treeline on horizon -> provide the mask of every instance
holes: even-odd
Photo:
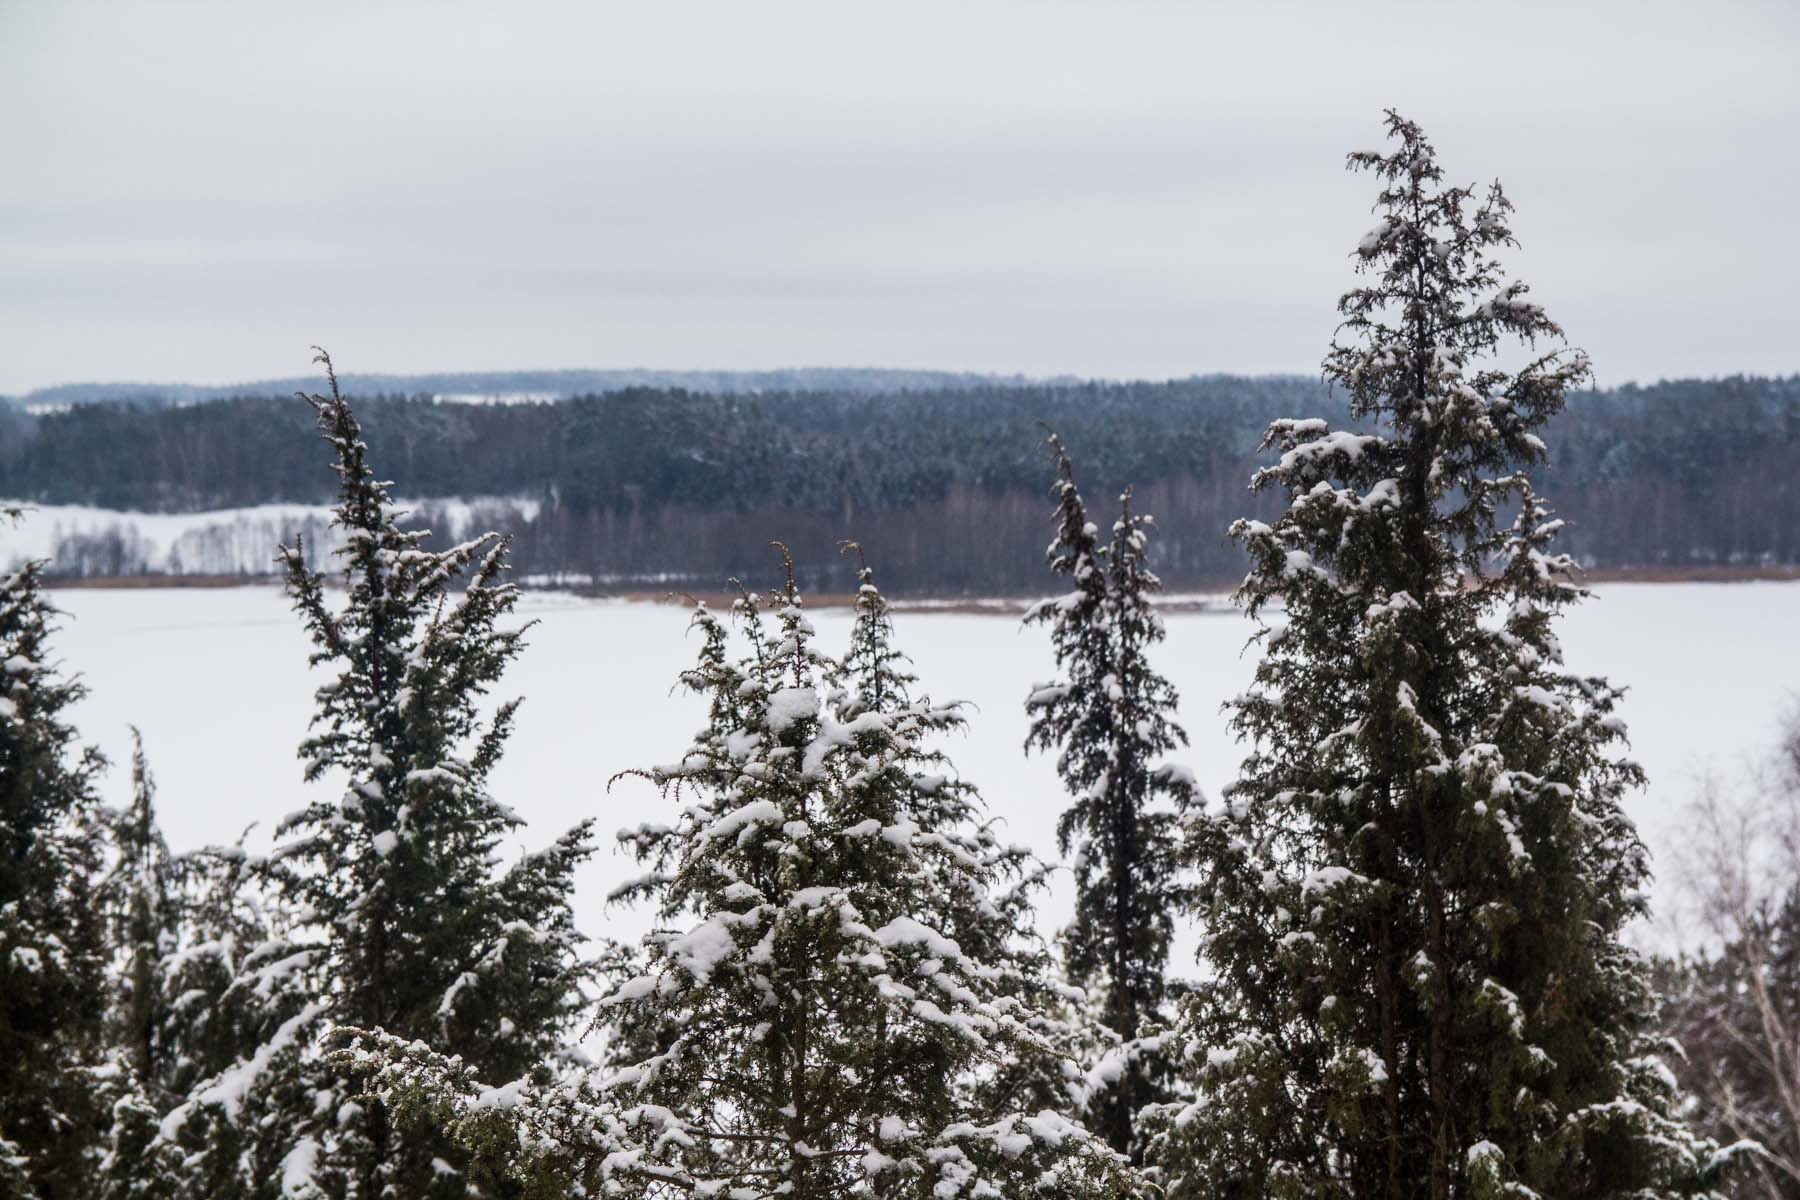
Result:
[[[654,368],[464,371],[399,374],[375,372],[347,372],[338,380],[345,395],[363,397],[386,395],[423,396],[466,401],[487,397],[503,401],[522,399],[548,400],[619,391],[634,387],[690,390],[716,394],[750,394],[805,391],[828,391],[867,395],[916,390],[1015,386],[1074,382],[1075,376],[1037,377],[911,368],[853,367],[801,367],[755,370]],[[18,396],[0,398],[0,402],[35,412],[88,404],[134,404],[154,408],[179,406],[251,395],[289,395],[314,389],[317,381],[310,375],[224,385],[128,382],[61,384],[35,389]]]
[[[1044,428],[1055,427],[1104,490],[1134,485],[1141,507],[1159,519],[1154,566],[1173,587],[1215,584],[1242,576],[1243,554],[1223,537],[1228,520],[1259,509],[1246,490],[1263,430],[1279,416],[1315,416],[1346,425],[1345,400],[1312,378],[1211,376],[1161,383],[959,387],[870,395],[846,390],[746,395],[638,388],[547,403],[472,406],[385,395],[365,404],[366,423],[411,497],[505,496],[542,502],[535,516],[513,513],[514,559],[524,576],[671,586],[756,570],[770,538],[781,535],[812,568],[809,589],[848,590],[853,576],[831,549],[849,536],[878,548],[897,593],[1013,594],[1038,587],[1046,512]],[[1800,488],[1792,466],[1800,446],[1800,376],[1683,380],[1579,392],[1548,430],[1551,454],[1540,479],[1568,526],[1567,550],[1589,567],[1657,569],[1800,564]],[[42,416],[0,414],[0,496],[163,513],[329,499],[328,483],[307,467],[312,413],[291,397],[247,396],[189,406],[94,404]],[[65,562],[95,561],[72,546]]]

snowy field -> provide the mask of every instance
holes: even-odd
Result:
[[[94,566],[89,574],[266,575],[274,571],[278,547],[299,535],[314,549],[332,550],[343,544],[340,532],[331,523],[334,510],[330,505],[278,504],[177,513],[146,513],[77,505],[47,505],[0,499],[0,504],[21,507],[24,519],[5,528],[6,538],[0,549],[0,570],[13,570],[27,560],[44,559],[66,564],[75,560],[71,542],[109,543],[122,561],[113,566]],[[488,518],[497,510],[527,521],[535,518],[540,502],[529,498],[475,497],[394,501],[433,531],[443,545],[481,533],[496,523]]]
[[[141,728],[157,781],[164,828],[177,849],[230,840],[254,821],[262,833],[309,797],[294,751],[311,712],[307,644],[281,593],[271,586],[228,589],[64,590],[54,597],[67,616],[56,644],[67,666],[82,673],[92,692],[74,714],[80,730],[114,760],[106,795],[121,800],[128,791],[129,722]],[[606,843],[581,878],[577,915],[587,933],[635,937],[646,918],[604,908],[605,893],[634,869],[611,849],[610,830],[667,812],[655,789],[635,779],[606,785],[616,771],[676,760],[700,718],[698,705],[670,688],[696,646],[677,607],[531,593],[521,607],[537,623],[508,690],[527,697],[494,790],[530,823],[520,844],[537,846],[582,817],[597,816]],[[1800,689],[1800,582],[1728,584],[1607,584],[1564,623],[1564,645],[1573,667],[1608,674],[1631,688],[1625,706],[1636,755],[1652,778],[1632,810],[1660,864],[1679,846],[1681,812],[1707,768],[1728,771],[1772,742],[1779,719]],[[897,616],[899,637],[934,696],[970,700],[970,728],[948,748],[1016,840],[1054,858],[1054,821],[1063,803],[1049,760],[1020,754],[1026,726],[1020,703],[1032,682],[1051,675],[1046,637],[1004,614],[909,612]],[[1212,795],[1230,778],[1239,755],[1222,727],[1218,706],[1248,682],[1252,660],[1241,653],[1250,626],[1240,615],[1218,612],[1173,614],[1159,663],[1181,689],[1182,717],[1194,743],[1185,760]],[[839,649],[849,624],[847,612],[826,610],[812,614],[824,646]],[[1067,889],[1057,889],[1041,911],[1046,930],[1068,915]]]

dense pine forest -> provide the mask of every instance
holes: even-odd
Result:
[[[282,582],[321,682],[297,750],[312,797],[262,841],[175,852],[160,832],[153,762],[139,748],[127,806],[99,802],[100,760],[69,720],[84,684],[57,652],[58,617],[38,561],[0,583],[0,1196],[388,1200],[707,1197],[717,1200],[1370,1200],[1666,1200],[1800,1194],[1800,1107],[1794,1103],[1800,740],[1777,751],[1756,795],[1716,798],[1695,828],[1715,941],[1696,957],[1655,962],[1634,947],[1652,866],[1624,805],[1645,777],[1629,756],[1616,683],[1564,664],[1557,626],[1586,596],[1552,491],[1591,498],[1590,537],[1644,523],[1702,558],[1701,515],[1735,531],[1795,503],[1778,455],[1795,437],[1795,386],[1756,381],[1589,393],[1590,362],[1502,262],[1515,243],[1505,191],[1450,183],[1422,129],[1390,111],[1385,148],[1349,156],[1376,199],[1319,388],[1293,380],[909,395],[728,397],[638,391],[538,408],[467,408],[346,396],[323,352],[318,393],[162,410],[80,408],[13,433],[20,492],[113,503],[226,504],[280,495],[328,501],[341,546],[322,563],[299,535],[281,547]],[[746,574],[724,611],[691,604],[692,661],[672,682],[694,698],[699,727],[620,764],[568,753],[582,795],[631,774],[664,796],[614,836],[642,872],[578,921],[573,873],[596,849],[596,821],[530,835],[494,780],[519,712],[508,674],[529,646],[513,573],[541,528],[446,543],[402,522],[391,477],[420,492],[539,489],[601,567],[715,519],[741,540],[685,543],[682,571]],[[1036,546],[1029,621],[1049,629],[1046,680],[1018,682],[1033,751],[1056,759],[1059,863],[1011,841],[950,756],[967,707],[935,693],[901,645],[883,582],[893,560],[924,572],[953,514],[971,564],[996,543],[993,514],[1016,504]],[[1222,714],[1243,755],[1220,795],[1196,787],[1162,651],[1159,560],[1201,576],[1205,542],[1235,546],[1255,680]],[[807,578],[847,580],[855,602],[847,637],[828,645],[809,619]],[[1053,940],[1033,920],[1051,871],[1069,868],[1075,915]],[[603,937],[612,904],[653,912],[656,927],[632,942]],[[751,522],[781,518],[811,540],[750,546]],[[1171,961],[1176,921],[1199,929],[1199,961]],[[969,571],[932,580],[970,588],[1012,580]],[[1757,838],[1779,845],[1768,863],[1739,856]]]
[[[1131,486],[1164,523],[1153,565],[1172,586],[1216,585],[1241,579],[1244,558],[1219,532],[1241,512],[1263,429],[1284,415],[1350,421],[1345,390],[1300,377],[1203,377],[1169,383],[950,386],[875,394],[854,390],[744,394],[635,388],[555,402],[483,406],[379,395],[359,401],[366,425],[410,499],[475,495],[536,501],[528,510],[493,514],[514,536],[514,562],[522,575],[588,578],[621,586],[699,584],[753,570],[771,537],[793,544],[809,588],[848,591],[854,579],[831,549],[849,536],[879,547],[892,590],[917,594],[1025,594],[1036,586],[1043,510],[1040,443],[1046,426],[1060,431],[1096,481]],[[1791,466],[1800,449],[1800,378],[1736,378],[1577,390],[1545,431],[1550,453],[1539,475],[1567,515],[1566,550],[1589,567],[1670,568],[1800,564],[1800,489]],[[74,503],[157,513],[328,499],[325,483],[306,469],[307,422],[290,397],[261,396],[191,404],[85,404],[47,415],[0,413],[0,495],[42,503]],[[142,570],[129,553],[77,544],[57,556],[65,573],[108,574]]]

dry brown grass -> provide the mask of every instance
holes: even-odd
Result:
[[[1580,572],[1578,581],[1585,584],[1622,582],[1641,583],[1780,581],[1800,580],[1800,565],[1779,566],[1700,566],[1597,568]],[[47,581],[52,588],[82,589],[217,588],[279,584],[279,576],[248,577],[237,575],[138,575],[117,577],[59,578]],[[896,611],[1012,615],[1022,614],[1041,595],[933,598],[889,595],[889,602]],[[736,594],[723,588],[680,591],[627,588],[571,588],[576,594],[646,603],[687,604],[698,598],[714,608],[728,607]],[[1169,612],[1216,611],[1227,606],[1226,599],[1239,581],[1231,578],[1178,588],[1158,606]],[[848,608],[855,602],[854,593],[805,593],[806,606],[817,609]]]

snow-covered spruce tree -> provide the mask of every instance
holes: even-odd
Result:
[[[1503,192],[1448,186],[1419,127],[1389,112],[1393,150],[1349,156],[1381,181],[1377,224],[1356,250],[1366,284],[1347,293],[1325,377],[1346,391],[1358,430],[1329,430],[1321,420],[1276,421],[1264,442],[1281,455],[1253,484],[1285,491],[1290,507],[1273,525],[1243,520],[1233,527],[1254,561],[1239,596],[1253,615],[1280,604],[1250,691],[1233,703],[1233,726],[1253,747],[1222,805],[1195,822],[1208,979],[1189,1000],[1183,1029],[1199,1095],[1170,1116],[1156,1154],[1174,1197],[1640,1197],[1696,1194],[1714,1187],[1724,1161],[1674,1117],[1673,1085],[1652,1038],[1654,1005],[1644,965],[1621,941],[1621,927],[1645,909],[1646,855],[1620,802],[1643,774],[1622,757],[1616,687],[1565,669],[1552,627],[1559,611],[1580,597],[1569,560],[1549,549],[1559,526],[1531,490],[1527,472],[1546,452],[1537,434],[1589,369],[1519,282],[1507,282],[1493,252],[1513,243]],[[1495,355],[1514,340],[1531,351],[1517,371],[1502,370]]]
[[[154,788],[139,732],[133,727],[132,798],[125,808],[105,812],[113,850],[110,866],[97,888],[97,899],[106,923],[110,992],[105,1024],[105,1045],[110,1062],[102,1089],[110,1115],[97,1190],[101,1194],[145,1197],[172,1194],[172,1184],[149,1149],[160,1119],[176,1102],[166,1084],[177,1050],[165,970],[179,940],[178,871],[155,816]]]
[[[98,892],[108,920],[108,939],[114,962],[113,998],[108,1016],[107,1043],[135,1079],[150,1082],[164,1078],[171,1044],[163,969],[179,938],[179,883],[176,858],[170,853],[155,814],[155,788],[138,730],[133,729],[132,799],[124,809],[107,813],[115,859]]]
[[[1013,951],[1027,930],[1022,885],[1035,887],[1043,869],[1022,849],[1002,846],[979,820],[978,800],[928,742],[961,722],[956,707],[910,696],[910,681],[891,654],[887,609],[864,568],[850,655],[842,671],[817,653],[790,574],[772,631],[747,597],[737,607],[752,652],[736,663],[726,656],[724,631],[704,609],[695,618],[706,636],[700,661],[684,682],[710,699],[710,723],[679,764],[650,772],[659,785],[688,800],[676,826],[634,830],[629,839],[651,873],[638,892],[656,899],[664,919],[697,922],[652,939],[649,970],[607,999],[609,1008],[653,1010],[675,1037],[661,1054],[620,1070],[606,1085],[636,1117],[620,1129],[632,1142],[629,1169],[752,1196],[1094,1194],[1117,1184],[1111,1156],[1059,1112],[1022,1110],[984,1083],[1014,1060],[1055,1054],[1056,1024],[1028,1003],[1043,956]]]
[[[523,1160],[554,1163],[590,1194],[629,1196],[693,1195],[804,1200],[845,1197],[1110,1196],[1130,1187],[1130,1169],[1061,1111],[1024,1104],[1008,1083],[1016,1061],[1057,1056],[1064,1031],[1023,997],[1056,984],[1021,977],[1044,969],[1044,951],[1016,952],[1029,931],[1023,893],[1044,871],[1025,851],[1001,845],[981,817],[978,798],[928,743],[959,723],[957,708],[917,697],[889,645],[886,607],[864,571],[851,654],[841,663],[820,656],[793,582],[770,597],[778,610],[771,627],[748,594],[735,607],[747,654],[734,659],[727,625],[701,606],[693,617],[703,645],[683,684],[708,701],[708,720],[680,762],[645,773],[683,803],[673,825],[641,825],[620,835],[650,872],[618,894],[654,900],[667,927],[648,936],[646,969],[603,1000],[603,1013],[651,1032],[626,1043],[654,1049],[565,1089],[480,1088],[465,1068],[393,1043],[368,1049],[370,1060],[389,1059],[381,1081],[399,1092],[431,1093],[467,1134],[507,1121]],[[1063,1064],[1071,1092],[1079,1088],[1074,1062]]]
[[[1023,1044],[997,1061],[980,1078],[978,1103],[994,1101],[1019,1108],[1081,1111],[1092,1099],[1097,1082],[1091,1069],[1078,1079],[1070,1067],[1093,1061],[1095,1047],[1108,1038],[1087,1011],[1085,994],[1062,983],[1050,949],[1035,933],[1035,899],[1047,883],[1050,868],[1021,846],[1001,847],[985,825],[982,803],[974,787],[958,779],[947,754],[925,737],[916,737],[907,752],[908,770],[922,782],[907,800],[912,819],[924,829],[973,827],[992,866],[984,894],[970,893],[971,912],[960,915],[951,930],[968,958],[978,963],[1004,964],[1009,994],[1033,1011],[1048,1036],[1043,1048],[1028,1052]],[[828,694],[839,720],[849,722],[870,712],[895,715],[915,706],[919,683],[908,656],[897,646],[890,605],[877,585],[860,543],[844,542],[842,551],[858,556],[858,588],[846,655],[826,670]],[[960,704],[942,706],[956,715],[946,731],[961,728]]]
[[[1113,1077],[1093,1097],[1092,1122],[1121,1153],[1133,1150],[1135,1114],[1165,1095],[1158,1078],[1167,1072],[1150,1030],[1168,1022],[1166,970],[1175,914],[1192,900],[1183,878],[1179,815],[1194,797],[1191,775],[1160,760],[1187,740],[1173,716],[1178,701],[1174,689],[1148,662],[1148,649],[1165,635],[1149,598],[1161,585],[1144,560],[1151,518],[1133,511],[1127,489],[1108,544],[1102,545],[1075,482],[1072,463],[1058,437],[1048,439],[1056,460],[1057,536],[1046,554],[1053,572],[1071,579],[1073,591],[1033,606],[1024,621],[1049,625],[1058,673],[1056,680],[1035,686],[1026,703],[1032,722],[1026,748],[1057,752],[1057,770],[1073,800],[1058,822],[1059,851],[1073,860],[1077,911],[1062,940],[1067,977],[1097,999],[1100,1018],[1118,1040],[1101,1074]]]
[[[104,937],[94,893],[104,839],[92,779],[104,762],[94,750],[80,746],[65,713],[84,694],[80,683],[57,670],[49,643],[56,613],[42,590],[41,562],[31,562],[0,580],[0,1194],[72,1198],[87,1194],[103,1114],[96,1103],[93,1070],[99,1062],[104,1013]],[[0,521],[16,521],[20,514],[9,509]]]
[[[503,579],[506,542],[492,534],[442,551],[427,550],[424,532],[402,532],[386,486],[372,474],[358,423],[322,353],[330,394],[310,397],[341,482],[334,521],[345,531],[343,603],[328,598],[324,573],[307,568],[301,545],[283,550],[289,591],[315,645],[311,663],[336,671],[319,692],[313,731],[300,748],[308,781],[342,777],[349,785],[339,798],[316,800],[283,821],[276,836],[286,839],[260,868],[276,901],[292,920],[275,954],[250,959],[294,974],[308,1001],[276,1026],[252,1054],[203,1084],[163,1122],[163,1134],[244,1195],[398,1197],[487,1195],[449,1140],[426,1129],[395,1130],[383,1102],[360,1099],[361,1081],[343,1076],[319,1037],[332,1024],[427,1040],[499,1078],[521,1077],[558,1050],[580,1003],[581,962],[569,908],[573,868],[589,852],[588,823],[501,871],[498,845],[521,821],[487,791],[487,778],[500,757],[517,702],[506,702],[484,722],[480,703],[521,647],[522,630],[504,628],[518,595]]]
[[[112,968],[111,1001],[107,1024],[108,1065],[99,1089],[110,1115],[97,1185],[98,1194],[140,1200],[193,1194],[196,1173],[156,1141],[162,1122],[195,1085],[248,1056],[306,1001],[295,989],[294,954],[301,950],[274,936],[240,846],[171,855],[156,818],[154,784],[140,740],[134,745],[132,802],[106,815],[114,849],[112,866],[100,885],[99,900],[107,921]]]

